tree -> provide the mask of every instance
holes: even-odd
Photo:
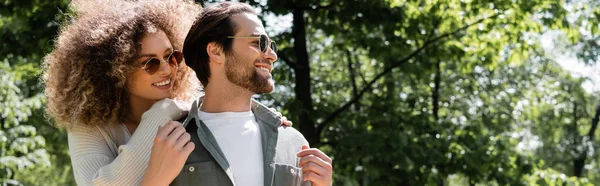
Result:
[[[275,75],[276,81],[284,86],[277,90],[295,90],[291,93],[269,97],[283,101],[275,104],[283,105],[292,120],[300,121],[299,128],[311,144],[327,149],[335,158],[336,170],[341,170],[341,176],[336,179],[342,183],[409,185],[443,183],[446,176],[454,174],[465,174],[472,184],[491,181],[501,184],[526,184],[525,176],[535,171],[531,157],[517,152],[518,138],[511,136],[523,120],[514,115],[520,100],[529,96],[520,89],[540,82],[528,75],[528,71],[515,72],[514,68],[530,69],[529,60],[543,56],[533,55],[540,47],[533,36],[549,29],[562,30],[572,39],[579,38],[578,28],[567,21],[568,12],[562,1],[370,1],[290,1],[246,1],[262,9],[264,14],[292,14],[293,24],[291,30],[276,36],[282,47],[279,57],[285,66],[277,66],[283,72]]]
[[[45,98],[42,92],[43,88],[39,81],[41,58],[51,50],[52,42],[58,31],[59,23],[66,18],[61,14],[60,10],[66,10],[67,1],[35,1],[6,1],[0,8],[0,37],[2,41],[0,45],[0,93],[0,181],[3,185],[8,184],[24,184],[18,180],[27,179],[20,175],[24,171],[41,171],[51,166],[51,162],[62,163],[68,162],[66,136],[64,132],[56,129],[50,125],[44,116],[43,106]],[[70,171],[62,166],[57,166],[56,172]],[[37,175],[29,175],[31,179]],[[33,182],[39,184],[41,180]]]

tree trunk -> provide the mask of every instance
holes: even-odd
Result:
[[[441,73],[440,64],[441,64],[440,60],[437,60],[436,67],[436,73],[434,78],[434,82],[435,86],[432,93],[432,97],[433,113],[436,124],[437,123],[439,119],[439,97],[440,93],[439,92],[441,80]]]
[[[439,124],[439,107],[441,76],[441,71],[440,67],[441,61],[437,59],[434,80],[434,88],[432,91],[432,103],[433,109],[432,111],[435,121],[434,123]],[[438,169],[440,173],[440,177],[439,177],[437,185],[439,186],[443,186],[444,184],[445,178],[442,173],[443,173],[444,166],[442,165],[438,165]]]
[[[586,155],[587,150],[584,149],[579,156],[580,157],[575,158],[573,163],[574,169],[574,175],[578,177],[581,177],[583,171],[583,167],[585,163]],[[577,134],[578,121],[577,110],[577,104],[574,100],[573,105],[573,123],[571,132],[575,134]],[[584,139],[578,140],[578,135],[576,135],[575,144],[579,144],[583,145]]]
[[[299,127],[301,132],[310,144],[316,144],[320,142],[320,135],[316,133],[316,127],[314,122],[311,117],[313,106],[311,95],[311,78],[310,73],[309,58],[307,50],[306,37],[306,27],[304,17],[304,10],[297,7],[293,9],[293,28],[292,33],[294,40],[294,50],[297,58],[295,72],[295,82],[296,86],[294,88],[297,100],[296,103],[296,107],[301,109],[300,118],[300,123]]]
[[[583,150],[585,151],[577,158],[573,161],[574,171],[574,175],[578,177],[582,177],[583,173],[583,170],[587,156],[587,150]],[[593,116],[591,125],[592,124],[587,136],[589,141],[593,141],[594,135],[599,122],[600,116],[600,103],[598,103],[594,117]],[[576,123],[578,121],[575,121],[575,125]]]

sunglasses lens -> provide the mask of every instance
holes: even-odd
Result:
[[[173,51],[173,52],[170,57],[169,60],[169,64],[172,66],[176,67],[181,63],[183,59],[183,55],[182,52],[178,51]]]
[[[260,39],[259,42],[260,46],[260,50],[263,52],[266,52],[268,44],[268,37],[265,35],[260,35]]]
[[[160,60],[159,60],[155,58],[152,58],[146,62],[145,66],[145,70],[147,73],[152,75],[153,74],[160,68]]]
[[[271,46],[270,46],[272,51],[275,53],[279,50],[278,49],[276,43],[273,41],[271,41]]]
[[[260,48],[262,52],[266,52],[268,46],[269,47],[270,47],[272,51],[276,53],[278,49],[275,42],[271,40],[265,35],[261,35],[260,38]]]

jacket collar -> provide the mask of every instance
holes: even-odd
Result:
[[[254,99],[252,99],[252,104],[251,109],[256,118],[266,124],[269,128],[274,129],[278,128],[281,124],[281,116],[278,115],[272,111],[267,107]],[[201,105],[204,99],[204,95],[196,101],[194,101],[189,112],[187,117],[186,118],[183,123],[184,127],[186,127],[190,120],[194,118],[197,118],[200,105]]]

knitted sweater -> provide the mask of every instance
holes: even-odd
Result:
[[[181,110],[171,99],[165,99],[154,104],[151,109],[147,111],[143,114],[139,125],[131,136],[123,124],[114,124],[112,125],[91,127],[79,126],[74,127],[68,131],[68,138],[69,148],[75,179],[78,185],[140,185],[149,161],[154,138],[158,130],[158,126],[166,124],[169,121],[181,118]]]

